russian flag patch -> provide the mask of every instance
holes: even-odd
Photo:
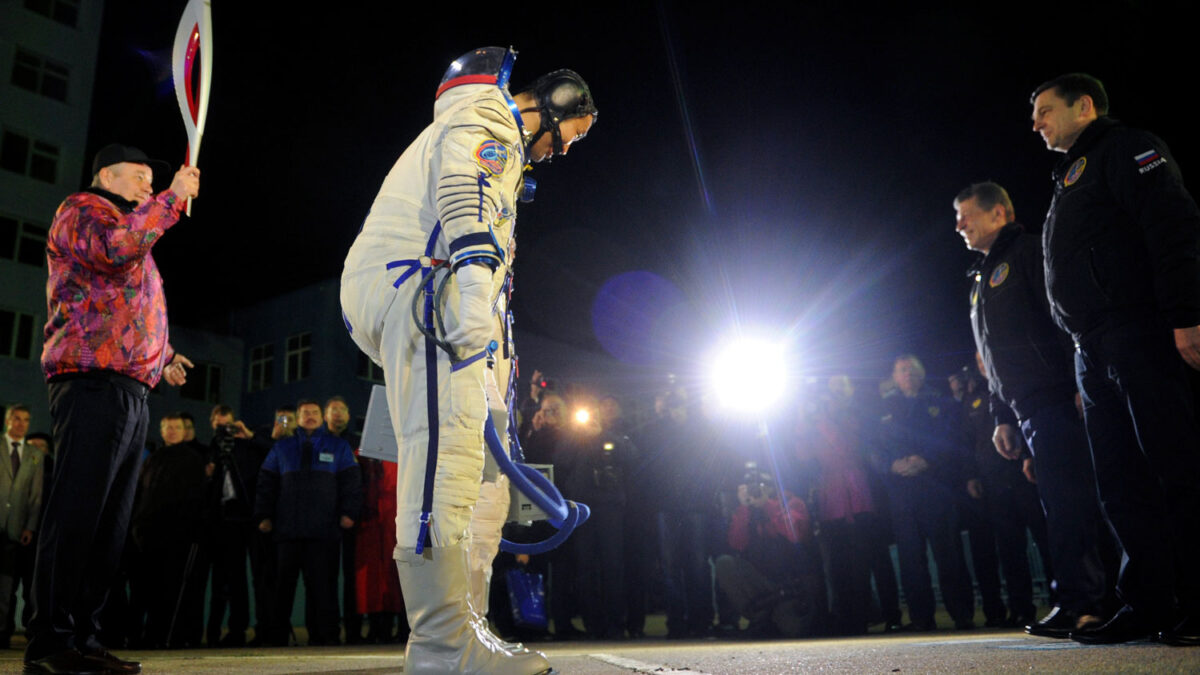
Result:
[[[1144,166],[1154,161],[1160,157],[1159,153],[1154,148],[1133,157],[1139,166]]]

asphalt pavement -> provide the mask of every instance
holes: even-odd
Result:
[[[1007,672],[1076,673],[1200,673],[1200,648],[1176,648],[1149,642],[1110,646],[1084,646],[1069,641],[1035,638],[1016,631],[975,630],[893,635],[874,634],[853,639],[817,639],[786,641],[648,640],[609,642],[590,641],[543,643],[531,645],[544,652],[561,675],[674,674],[694,675],[740,673],[1003,673]],[[141,660],[144,673],[216,674],[337,673],[367,675],[403,673],[403,645],[367,646],[213,649],[162,651],[120,651],[121,657]],[[0,673],[19,673],[22,669],[20,646],[15,639],[13,648],[0,654]]]

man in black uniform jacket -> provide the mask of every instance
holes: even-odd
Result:
[[[1154,135],[1127,127],[1107,116],[1108,100],[1102,84],[1090,75],[1066,74],[1043,84],[1033,93],[1033,130],[1043,137],[1049,149],[1066,153],[1053,174],[1055,189],[1043,230],[1044,268],[1052,315],[1076,342],[1075,364],[1102,505],[1127,555],[1116,587],[1125,605],[1101,627],[1073,632],[1072,639],[1088,643],[1124,642],[1154,636],[1173,645],[1200,645],[1200,465],[1192,397],[1186,378],[1186,365],[1200,370],[1200,214],[1166,145]]]
[[[971,271],[970,317],[977,347],[982,358],[991,393],[990,406],[995,425],[993,440],[999,454],[1016,461],[1022,449],[1016,432],[1018,424],[1033,454],[1038,491],[1046,514],[1049,553],[1056,576],[1057,605],[1046,617],[1025,627],[1029,634],[1066,639],[1073,630],[1100,624],[1101,604],[1108,587],[1097,547],[1098,536],[1105,536],[1086,435],[1075,403],[1076,391],[1071,340],[1053,322],[1046,297],[1040,237],[1026,232],[1015,220],[1015,212],[1007,191],[996,183],[986,182],[967,186],[955,199],[956,229],[969,249],[985,254]]]

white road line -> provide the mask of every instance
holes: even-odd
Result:
[[[609,654],[598,653],[600,654],[589,654],[588,657],[636,672],[657,675],[709,675],[702,671],[687,669],[679,670],[662,665],[646,663]]]

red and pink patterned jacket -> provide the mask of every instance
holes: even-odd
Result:
[[[168,343],[168,323],[162,281],[150,250],[163,233],[177,222],[185,202],[168,189],[139,207],[107,191],[91,188],[69,196],[59,208],[48,236],[47,322],[44,331],[43,370],[47,378],[58,375],[106,369],[131,377],[153,388],[175,353]]]

